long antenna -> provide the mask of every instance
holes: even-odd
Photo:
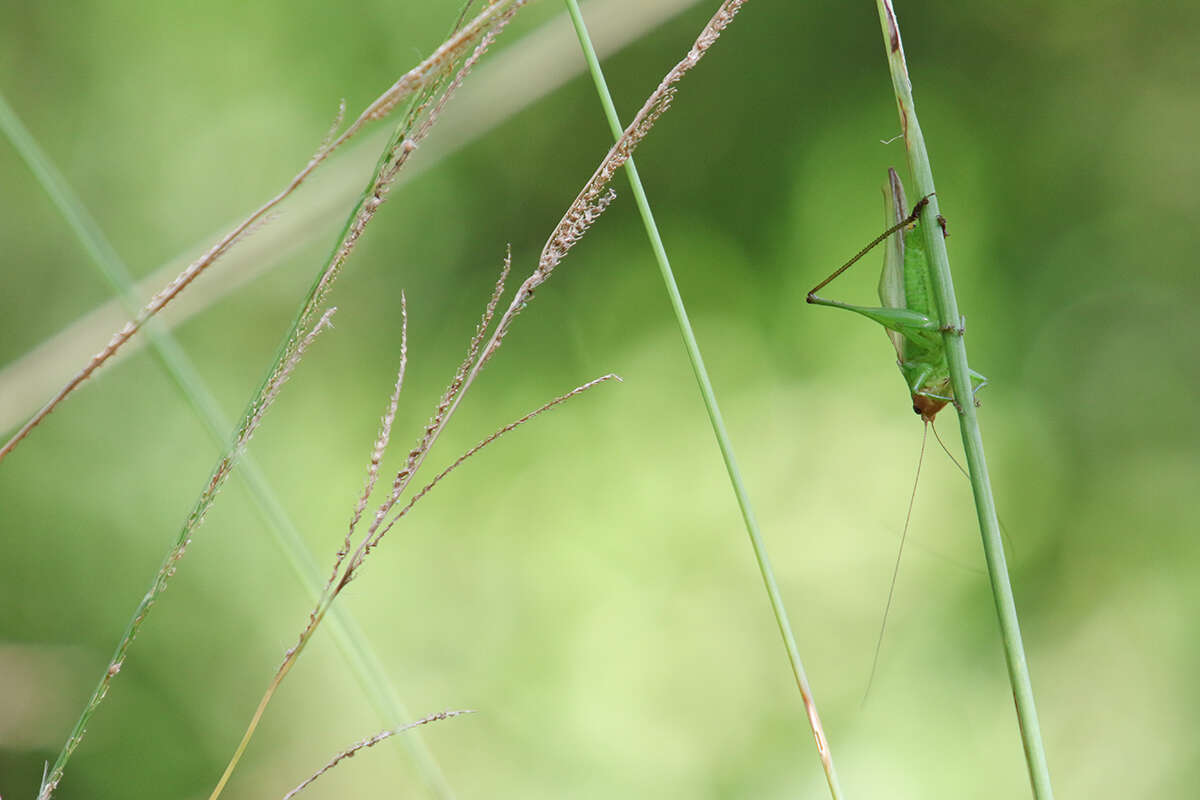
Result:
[[[969,480],[969,475],[966,470],[950,451],[942,440],[934,425],[934,434],[937,441],[945,453],[963,475],[963,476]]]
[[[930,424],[926,422],[924,428],[920,453],[912,491],[893,572],[880,630],[875,649],[870,673],[862,702],[864,706],[869,694],[876,672],[891,605],[894,597],[902,555],[908,532],[923,460]]]
[[[954,456],[940,437],[934,424],[933,430],[935,437],[942,449],[963,475],[965,478],[970,479],[968,472]],[[1015,557],[1017,551],[1013,540],[1002,520],[998,518],[998,522],[1003,540],[1010,556]]]

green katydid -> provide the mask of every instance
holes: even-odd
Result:
[[[806,302],[852,311],[881,324],[887,331],[897,354],[897,363],[912,397],[913,410],[924,420],[926,433],[938,412],[949,403],[956,403],[951,386],[944,339],[946,333],[962,335],[964,326],[942,323],[934,302],[929,262],[927,258],[919,218],[929,199],[921,198],[907,217],[903,216],[907,207],[903,187],[895,169],[888,168],[888,183],[884,188],[887,229],[808,293]],[[878,291],[882,307],[863,307],[820,297],[815,294],[886,239],[885,258]],[[876,670],[888,614],[893,599],[901,556],[907,535],[916,489],[915,481],[904,526],[867,688],[868,692]],[[987,383],[987,378],[971,370],[972,394]],[[917,472],[918,480],[925,447],[923,437]],[[945,236],[945,221],[939,217],[938,222]]]
[[[951,386],[943,336],[947,332],[962,333],[962,325],[946,325],[940,319],[933,301],[930,268],[920,230],[919,216],[928,201],[927,197],[920,200],[907,217],[903,217],[906,204],[903,187],[895,170],[889,168],[889,183],[884,189],[888,229],[808,293],[806,302],[854,311],[885,327],[896,351],[900,370],[912,395],[913,410],[929,423],[945,405],[955,401]],[[884,263],[878,289],[882,307],[863,307],[819,297],[815,294],[883,241],[887,240]],[[973,391],[978,391],[988,380],[972,370]]]

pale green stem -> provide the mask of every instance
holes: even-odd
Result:
[[[818,713],[764,542],[762,538],[704,362],[632,156],[625,164],[625,169],[683,339],[745,526],[813,733],[832,797],[837,800],[842,796],[831,753]],[[619,140],[623,130],[576,0],[565,0],[613,136]]]
[[[989,575],[1004,645],[1007,666],[1015,702],[1019,727],[1034,795],[1039,800],[1050,800],[1053,796],[1028,667],[1023,645],[978,423],[964,339],[958,327],[960,319],[942,230],[938,223],[939,210],[928,154],[917,118],[897,20],[890,0],[876,0],[912,176],[918,197],[930,196],[930,200],[922,215],[922,227],[931,265],[933,292],[941,320],[947,324],[944,339],[963,441]]]
[[[130,272],[87,209],[0,94],[0,127],[87,253],[90,263],[100,271],[132,318],[142,311]],[[319,599],[325,579],[302,537],[255,461],[245,452],[238,473],[245,482],[255,506],[275,544],[314,603]],[[343,658],[381,717],[390,727],[404,724],[412,719],[397,693],[380,660],[350,612],[341,603],[331,610],[331,629]],[[226,448],[232,426],[177,340],[156,320],[152,319],[143,327],[154,356],[201,422],[219,451]],[[455,796],[425,740],[416,736],[404,742],[424,782],[437,797],[448,798]]]

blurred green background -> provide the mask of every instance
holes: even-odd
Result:
[[[1189,796],[1200,778],[1197,494],[1200,160],[1197,156],[1200,5],[906,3],[897,8],[944,214],[973,366],[991,378],[980,413],[1001,515],[1013,540],[1011,566],[1053,776],[1059,797]],[[617,200],[516,325],[429,460],[437,468],[495,428],[604,371],[623,375],[482,453],[419,505],[344,596],[415,715],[466,707],[480,712],[422,730],[458,797],[827,797],[805,720],[675,325],[622,176]],[[877,679],[865,706],[862,699],[922,435],[882,332],[868,321],[803,304],[804,293],[881,229],[885,167],[904,164],[896,116],[874,5],[755,0],[685,83],[637,157],[742,463],[849,797],[1023,797],[1028,786],[967,484],[940,451],[928,453]],[[343,96],[352,115],[442,40],[456,3],[217,3],[6,3],[0,34],[0,89],[139,278],[193,253],[279,189],[309,157]],[[408,295],[411,363],[389,467],[397,468],[455,367],[510,241],[517,283],[609,144],[606,125],[559,3],[543,0],[523,10],[430,139],[364,239],[333,296],[337,326],[311,350],[251,447],[321,565],[341,541],[398,360],[400,290]],[[143,350],[104,370],[0,466],[0,796],[32,797],[219,452],[153,358]],[[309,606],[236,477],[220,497],[70,765],[58,798],[206,797],[278,662],[304,622]],[[339,157],[194,292],[221,290],[240,270],[263,270],[243,285],[174,318],[176,334],[230,417],[241,413],[371,167],[387,122]],[[112,295],[9,143],[1,145],[0,410],[9,429],[49,396],[30,375],[66,379],[116,328],[77,322]],[[340,749],[383,726],[323,630],[279,692],[226,797],[280,796]],[[716,4],[590,1],[584,15],[613,20],[608,80],[626,119],[689,45]],[[391,742],[348,763],[311,788],[307,797],[428,796],[404,748]],[[829,293],[854,302],[872,301],[881,256],[872,255]],[[81,349],[35,349],[65,329],[78,331]],[[940,427],[957,452],[952,415]]]

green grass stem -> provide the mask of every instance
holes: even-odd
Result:
[[[634,161],[631,156],[625,165],[633,194],[653,251],[736,498],[745,526],[813,733],[832,797],[839,800],[842,795],[827,738],[824,732],[764,542],[734,454],[733,447],[722,417],[700,350]],[[613,136],[619,140],[623,130],[579,7],[576,0],[565,1]]]
[[[1053,796],[1026,656],[1024,650],[985,458],[981,432],[974,403],[963,399],[973,397],[964,338],[960,331],[946,330],[944,337],[952,383],[964,447],[988,571],[999,621],[1020,730],[1034,796],[1040,800],[1050,800]],[[911,173],[918,197],[929,196],[930,200],[922,215],[922,228],[931,265],[933,291],[940,318],[952,326],[960,320],[942,229],[938,226],[939,208],[928,155],[916,113],[897,20],[890,0],[876,0]]]

